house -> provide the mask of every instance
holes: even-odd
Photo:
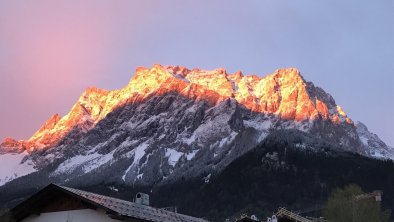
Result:
[[[138,202],[140,203],[127,201],[97,194],[54,184],[50,184],[18,205],[14,207],[11,211],[16,221],[21,222],[112,222],[117,222],[121,221],[134,222],[208,222],[206,220],[152,207],[145,205],[147,200],[145,195],[141,197],[145,198]]]
[[[253,215],[250,217],[243,215],[238,219],[237,218],[236,222],[327,222],[327,221],[321,218],[307,218],[288,210],[284,208],[279,208],[277,213],[271,216],[273,217],[268,217],[265,219],[259,219],[255,216]]]

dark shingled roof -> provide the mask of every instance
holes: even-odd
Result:
[[[127,201],[115,198],[105,196],[80,190],[62,186],[59,186],[62,188],[98,204],[114,211],[121,215],[150,221],[165,222],[208,222],[205,220],[185,215],[161,209],[156,208]]]
[[[97,207],[105,209],[109,213],[114,216],[120,219],[121,218],[127,219],[128,218],[135,219],[143,221],[158,222],[209,222],[206,220],[173,212],[127,201],[97,194],[85,191],[58,185],[54,184],[51,184],[40,191],[17,206],[11,211],[19,212],[21,218],[27,216],[25,211],[21,213],[19,208],[24,209],[28,206],[35,202],[34,200],[43,195],[47,195],[49,190],[54,190],[58,191],[63,192]]]

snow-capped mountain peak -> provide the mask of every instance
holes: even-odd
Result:
[[[51,175],[55,178],[66,175],[70,179],[83,175],[112,169],[119,173],[111,175],[126,182],[155,183],[176,179],[181,176],[213,172],[221,169],[232,161],[258,144],[274,129],[298,129],[327,141],[334,142],[348,151],[375,157],[382,155],[393,158],[380,149],[387,150],[376,136],[369,134],[367,129],[361,125],[354,126],[353,122],[331,96],[322,89],[305,80],[296,68],[284,68],[264,77],[253,75],[245,75],[239,71],[230,75],[222,68],[212,70],[190,69],[180,66],[163,66],[157,64],[150,68],[139,67],[127,85],[120,89],[109,91],[92,87],[85,90],[67,115],[61,117],[55,113],[28,141],[17,141],[7,138],[0,146],[0,159],[11,153],[20,154],[24,157],[14,163],[16,167],[27,163],[34,167],[25,172],[40,171],[49,166],[56,168]],[[5,174],[0,177],[5,181],[11,175]]]
[[[242,73],[228,74],[225,69],[221,68],[210,71],[195,69],[190,70],[184,67],[155,65],[151,68],[138,68],[127,86],[119,90],[109,91],[93,88],[89,88],[84,92],[68,114],[61,118],[57,113],[49,119],[27,142],[26,146],[33,150],[44,147],[51,147],[60,141],[73,130],[78,129],[87,132],[116,108],[128,103],[136,103],[153,94],[158,95],[170,92],[175,92],[190,99],[200,101],[206,101],[212,104],[216,104],[230,98],[235,99],[238,103],[255,112],[274,114],[288,120],[300,121],[322,117],[338,124],[345,121],[352,123],[340,107],[320,96],[326,93],[305,81],[298,70],[294,68],[278,69],[272,74],[262,78],[255,76],[243,76]]]

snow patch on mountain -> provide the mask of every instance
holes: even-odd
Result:
[[[30,160],[28,160],[24,161],[26,156],[29,154],[25,151],[26,152],[18,153],[10,153],[0,154],[0,162],[2,165],[2,167],[0,167],[0,186],[12,180],[17,178],[34,172],[37,171],[34,167],[34,163]]]
[[[125,181],[127,175],[135,166],[136,168],[138,164],[140,159],[146,154],[146,150],[149,146],[148,142],[146,141],[142,143],[126,155],[130,156],[134,156],[132,164],[129,166],[122,177],[122,180]]]
[[[238,134],[238,133],[233,131],[229,136],[222,139],[219,144],[219,147],[222,147],[231,143],[235,138]]]
[[[134,152],[134,157],[132,165],[134,165],[138,164],[139,160],[144,156],[146,152],[145,151],[149,146],[150,145],[146,142],[145,142],[141,144],[132,151],[133,154]]]
[[[259,136],[257,139],[258,142],[260,142],[269,134],[269,130],[272,126],[273,125],[273,121],[271,119],[267,118],[257,117],[256,119],[250,120],[243,120],[243,123],[245,127],[248,127],[253,128],[258,131],[260,135]]]
[[[193,159],[198,151],[199,150],[193,150],[192,152],[186,153],[178,151],[172,148],[166,148],[165,151],[165,157],[169,158],[168,159],[168,164],[173,167],[175,167],[179,160],[183,157],[185,157],[187,161],[189,161]]]
[[[199,150],[193,150],[193,151],[187,154],[186,157],[188,161],[192,160],[195,156],[198,151]]]
[[[246,127],[250,127],[254,128],[259,131],[263,131],[267,130],[271,127],[272,123],[269,119],[265,120],[261,119],[263,120],[244,120],[243,122]]]
[[[393,148],[388,146],[375,134],[369,131],[367,127],[363,123],[359,122],[356,122],[355,127],[356,125],[356,130],[360,140],[362,143],[366,152],[367,153],[372,157],[382,159],[390,159],[394,160],[394,150]]]
[[[77,169],[79,167],[81,167],[81,170],[85,173],[91,172],[93,170],[107,163],[113,159],[113,155],[114,151],[110,152],[110,153],[103,155],[104,154],[94,153],[86,155],[78,155],[68,159],[59,165],[59,167],[54,171],[53,175],[57,175],[65,173],[70,173]]]
[[[172,166],[174,167],[182,155],[184,155],[184,153],[177,151],[174,149],[169,148],[165,150],[167,151],[166,152],[165,157],[168,157],[168,163]]]
[[[196,134],[194,133],[188,138],[184,138],[183,141],[185,143],[188,145],[191,145],[194,141],[195,143],[196,138]]]

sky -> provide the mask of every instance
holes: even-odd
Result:
[[[183,0],[106,1],[96,0],[41,1],[0,0],[0,138],[11,137],[18,139],[28,139],[54,112],[65,116],[87,86],[94,86],[106,89],[114,89],[124,87],[132,77],[137,66],[149,67],[157,63],[165,65],[181,65],[191,68],[197,67],[205,69],[224,68],[230,73],[240,70],[245,74],[266,75],[281,67],[297,67],[306,80],[311,81],[331,94],[353,120],[365,123],[371,131],[377,134],[389,145],[394,144],[394,0],[373,1],[367,0],[333,0],[327,1],[305,0],[241,0],[201,0],[197,1]]]

